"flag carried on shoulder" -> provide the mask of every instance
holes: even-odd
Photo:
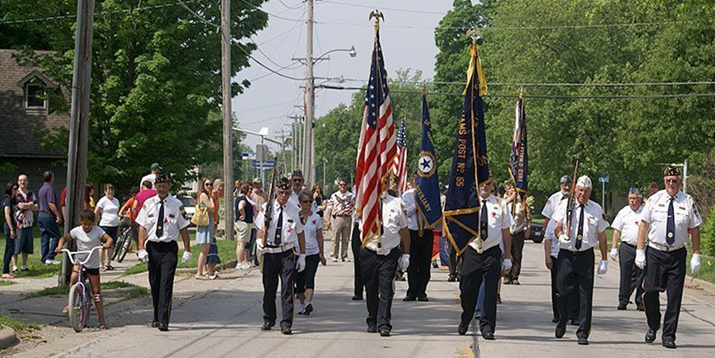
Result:
[[[390,173],[396,153],[396,140],[388,87],[383,55],[379,39],[379,27],[376,23],[374,46],[371,62],[370,76],[367,86],[363,119],[358,147],[358,151],[356,167],[356,207],[361,219],[361,239],[364,245],[367,241],[377,237],[381,223],[381,210],[380,199],[383,189],[385,177]]]
[[[417,181],[417,186],[414,193],[418,211],[426,228],[433,228],[442,221],[442,212],[439,189],[439,182],[437,170],[437,162],[435,157],[434,144],[431,131],[431,125],[426,94],[423,91],[422,100],[423,111],[422,118],[422,135],[418,160]]]
[[[487,92],[487,86],[478,50],[474,42],[470,50],[470,61],[467,73],[467,84],[463,93],[464,97],[462,114],[459,124],[449,183],[444,212],[445,229],[449,240],[458,253],[462,254],[470,242],[478,237],[479,225],[479,205],[478,187],[481,182],[490,181],[489,172],[482,98]]]
[[[509,165],[509,171],[521,203],[525,206],[525,197],[527,193],[528,185],[528,164],[527,141],[527,135],[526,118],[524,106],[524,96],[520,94],[515,107],[515,125]]]
[[[404,116],[397,134],[397,143],[396,141],[397,149],[396,154],[392,169],[394,174],[397,179],[399,193],[402,193],[406,191],[408,181],[407,164],[407,153],[405,123],[405,119]]]

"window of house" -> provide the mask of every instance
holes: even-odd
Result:
[[[25,96],[25,104],[26,108],[46,108],[46,94],[43,86],[37,84],[29,83],[26,85]]]

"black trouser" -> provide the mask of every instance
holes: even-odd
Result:
[[[263,301],[264,321],[274,325],[277,317],[275,300],[278,286],[279,278],[281,285],[281,300],[282,314],[281,327],[292,327],[294,308],[294,287],[296,274],[295,263],[295,256],[294,251],[290,250],[282,253],[263,253],[263,281],[264,292]]]
[[[408,289],[406,295],[409,297],[426,297],[426,288],[430,279],[432,253],[434,238],[432,230],[425,229],[422,236],[419,235],[419,231],[414,230],[410,230],[410,263],[407,270],[408,276]]]
[[[460,270],[459,264],[460,260],[457,254],[457,249],[453,246],[449,240],[446,240],[446,245],[450,245],[448,247],[449,262],[448,260],[449,275],[456,278],[459,274]]]
[[[301,272],[297,272],[296,277],[296,288],[295,292],[298,294],[305,293],[307,289],[315,289],[315,278],[320,262],[320,254],[316,254],[312,255],[307,255],[305,259],[306,261],[306,265],[305,269]]]
[[[523,250],[525,238],[525,231],[523,230],[519,232],[512,235],[511,248],[512,262],[513,266],[507,273],[503,276],[509,280],[518,279],[521,271],[523,254]]]
[[[559,320],[560,315],[559,312],[559,294],[557,282],[558,267],[559,261],[557,257],[551,255],[552,263],[552,267],[550,271],[551,281],[551,292],[553,316],[554,319]],[[574,294],[569,296],[569,301],[567,304],[566,310],[568,313],[568,318],[574,320],[578,320],[579,314],[579,308],[580,296],[578,290],[574,290]]]
[[[480,327],[481,332],[495,332],[497,309],[496,299],[498,282],[500,278],[502,252],[498,245],[487,250],[480,254],[473,248],[469,246],[462,256],[460,291],[461,305],[462,309],[461,324],[467,326],[474,315],[479,289],[483,281],[485,282],[484,301],[481,314]]]
[[[394,295],[394,289],[393,282],[397,268],[397,264],[401,254],[400,248],[396,247],[390,251],[388,255],[379,255],[374,251],[367,248],[362,248],[360,253],[362,274],[365,283],[366,299],[368,314],[366,321],[369,327],[383,328],[392,329],[391,322],[391,307]]]
[[[149,261],[148,265],[149,273],[149,279],[151,290],[154,310],[153,321],[162,324],[169,324],[171,311],[173,288],[175,273],[178,260],[177,254],[178,250],[178,246],[175,241],[167,242],[160,242],[148,241],[146,245]]]
[[[354,261],[354,295],[361,297],[363,296],[364,281],[363,280],[360,260],[362,244],[360,236],[360,231],[359,227],[360,223],[354,222],[351,238],[351,245]]]
[[[11,239],[9,226],[6,222],[4,225],[4,233],[6,238],[6,242],[3,260],[3,269],[2,274],[6,274],[10,272],[10,263],[15,250],[15,240],[19,239],[16,235],[16,239]]]
[[[588,338],[591,329],[592,315],[593,288],[594,284],[594,253],[592,248],[585,251],[577,252],[561,249],[559,253],[558,261],[557,288],[559,292],[559,312],[560,317],[558,326],[565,329],[569,316],[568,308],[572,305],[579,307],[579,327],[576,332],[578,338]],[[578,301],[574,300],[573,296],[576,290],[580,296]]]
[[[676,333],[682,300],[683,289],[686,273],[686,262],[687,252],[686,248],[668,252],[647,248],[646,253],[646,260],[644,284],[644,305],[649,328],[656,330],[660,328],[661,315],[660,310],[659,292],[667,291],[667,303],[663,325],[662,339],[676,339]]]
[[[619,249],[619,255],[620,259],[619,263],[620,269],[620,274],[619,293],[618,297],[619,301],[619,305],[626,306],[629,302],[632,294],[635,289],[636,293],[635,302],[637,306],[642,305],[643,288],[642,283],[644,275],[642,270],[635,265],[636,249],[634,246],[624,242],[621,242]]]

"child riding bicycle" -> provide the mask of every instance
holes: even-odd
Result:
[[[83,211],[80,215],[80,226],[76,227],[62,237],[59,242],[55,252],[60,253],[65,242],[71,240],[75,240],[78,251],[88,251],[98,246],[102,246],[105,248],[110,248],[112,244],[112,238],[96,225],[95,227],[95,214],[91,211]],[[100,259],[98,253],[93,253],[94,256],[89,259],[84,265],[84,272],[86,272],[89,279],[94,302],[97,312],[101,329],[106,329],[106,323],[104,315],[103,304],[100,291]],[[78,274],[79,264],[75,264],[73,267],[70,286],[74,285],[78,279]],[[87,259],[80,254],[78,257],[80,261]],[[67,312],[69,307],[64,307]]]

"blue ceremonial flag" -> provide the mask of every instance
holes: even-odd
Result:
[[[448,238],[455,249],[461,255],[471,241],[478,237],[479,219],[479,204],[478,187],[480,182],[486,182],[490,180],[489,173],[483,110],[482,96],[486,95],[487,89],[486,82],[476,44],[473,43],[470,52],[470,60],[467,85],[463,93],[464,99],[462,115],[459,124],[448,189],[444,211],[444,226]]]
[[[516,104],[515,113],[515,125],[509,165],[509,171],[519,197],[521,202],[525,205],[525,198],[528,187],[528,164],[527,141],[527,135],[526,118],[524,106],[524,98],[520,94]]]
[[[442,221],[442,213],[439,188],[439,182],[437,170],[437,163],[434,152],[434,145],[431,130],[431,123],[428,108],[426,93],[423,93],[422,100],[423,109],[422,122],[422,135],[418,160],[418,171],[417,186],[415,190],[415,201],[423,223],[428,228],[433,228]]]

